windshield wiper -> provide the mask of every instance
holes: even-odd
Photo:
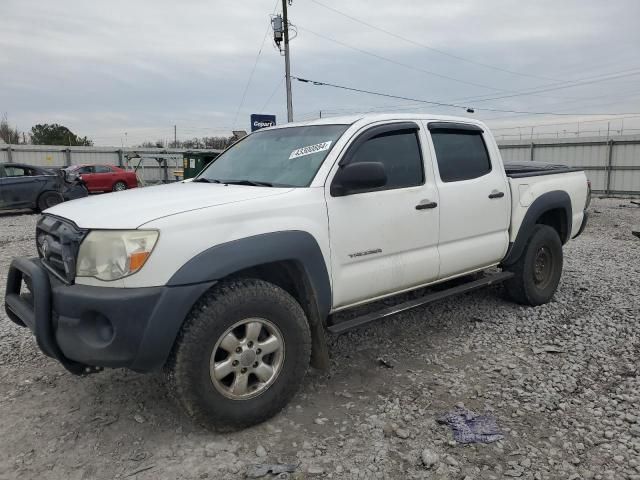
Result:
[[[193,181],[193,182],[210,183],[223,183],[219,180],[215,179],[210,179],[202,177],[200,177],[194,180]]]
[[[256,181],[248,180],[244,179],[242,180],[228,180],[223,182],[226,184],[239,185],[260,186],[273,187],[273,184],[268,182]]]

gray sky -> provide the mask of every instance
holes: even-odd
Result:
[[[640,3],[636,0],[549,0],[527,1],[486,0],[316,1],[411,41],[404,40],[358,23],[311,0],[294,0],[288,12],[298,35],[292,42],[292,75],[353,87],[419,99],[452,102],[476,107],[475,116],[495,127],[527,127],[496,131],[496,135],[530,135],[530,125],[568,123],[536,128],[535,132],[577,131],[606,129],[608,117],[533,115],[493,112],[482,109],[569,113],[624,112],[639,117],[624,119],[625,132],[640,127]],[[80,1],[4,0],[0,41],[0,111],[8,114],[10,122],[27,132],[34,123],[57,122],[93,139],[97,145],[119,145],[126,141],[130,146],[145,140],[172,139],[174,123],[180,139],[206,135],[228,135],[232,129],[249,129],[250,113],[276,113],[279,123],[285,122],[284,60],[272,44],[270,28],[244,101],[236,117],[242,97],[275,6],[281,7],[275,0],[215,1],[115,0],[96,2]],[[465,115],[464,109],[437,107],[293,82],[294,120],[324,115],[373,110],[429,111]],[[622,119],[611,120],[611,129],[620,129]],[[512,96],[521,91],[539,91],[534,95]],[[585,84],[559,90],[570,81]],[[467,60],[444,55],[421,45]]]

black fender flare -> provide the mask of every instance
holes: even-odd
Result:
[[[301,269],[305,278],[303,280],[312,297],[306,300],[311,308],[309,322],[312,335],[312,355],[311,362],[314,367],[324,369],[329,368],[329,357],[324,328],[326,319],[332,306],[332,293],[329,275],[323,254],[315,238],[306,231],[291,230],[268,233],[247,237],[214,246],[198,254],[182,266],[170,279],[166,286],[176,286],[194,284],[210,284],[245,269],[279,261],[294,261]]]
[[[570,238],[572,226],[572,206],[570,197],[567,192],[558,190],[545,193],[538,197],[529,207],[521,224],[515,240],[510,246],[505,257],[501,263],[503,265],[510,265],[516,262],[520,257],[524,251],[526,245],[537,222],[542,215],[550,210],[560,209],[564,211],[566,218],[567,231],[565,237],[561,239],[563,245]]]
[[[198,254],[182,266],[168,281],[167,286],[175,286],[216,281],[242,270],[268,263],[291,260],[297,262],[302,268],[313,290],[320,316],[324,318],[328,315],[331,308],[331,286],[328,272],[324,257],[316,240],[311,234],[303,231],[292,230],[268,233],[247,237],[214,246]]]

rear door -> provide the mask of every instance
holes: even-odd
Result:
[[[440,199],[439,251],[440,255],[440,279],[446,278],[499,263],[507,251],[509,239],[508,233],[509,225],[510,197],[507,179],[499,159],[490,155],[487,146],[493,144],[480,127],[470,124],[447,122],[426,122],[429,131],[432,151],[435,159],[434,166],[437,172],[436,181]]]
[[[402,122],[367,127],[356,134],[340,160],[333,168],[325,188],[329,219],[333,288],[333,308],[340,308],[436,280],[438,276],[439,260],[437,247],[439,212],[437,208],[423,208],[428,204],[437,204],[438,200],[430,159],[424,163],[422,147],[427,138],[416,122]],[[387,185],[369,191],[353,192],[345,196],[331,196],[331,181],[340,167],[351,162],[379,162],[384,165],[387,176]]]

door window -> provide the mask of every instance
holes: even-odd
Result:
[[[92,166],[83,166],[78,169],[78,173],[81,174],[89,174],[94,173],[94,167]]]
[[[443,182],[452,182],[472,179],[483,176],[491,171],[491,163],[481,132],[460,130],[461,131],[448,131],[432,131],[431,135],[435,149],[440,177]]]
[[[111,173],[112,171],[110,167],[102,165],[97,165],[93,168],[95,169],[95,173]]]
[[[396,130],[398,131],[387,132],[377,135],[368,140],[360,146],[351,159],[349,163],[362,162],[378,162],[383,163],[387,177],[387,184],[375,190],[382,190],[404,188],[422,185],[424,181],[424,170],[419,141],[415,130]]]
[[[32,169],[16,166],[5,166],[5,173],[7,177],[18,177],[29,176],[33,175]]]

